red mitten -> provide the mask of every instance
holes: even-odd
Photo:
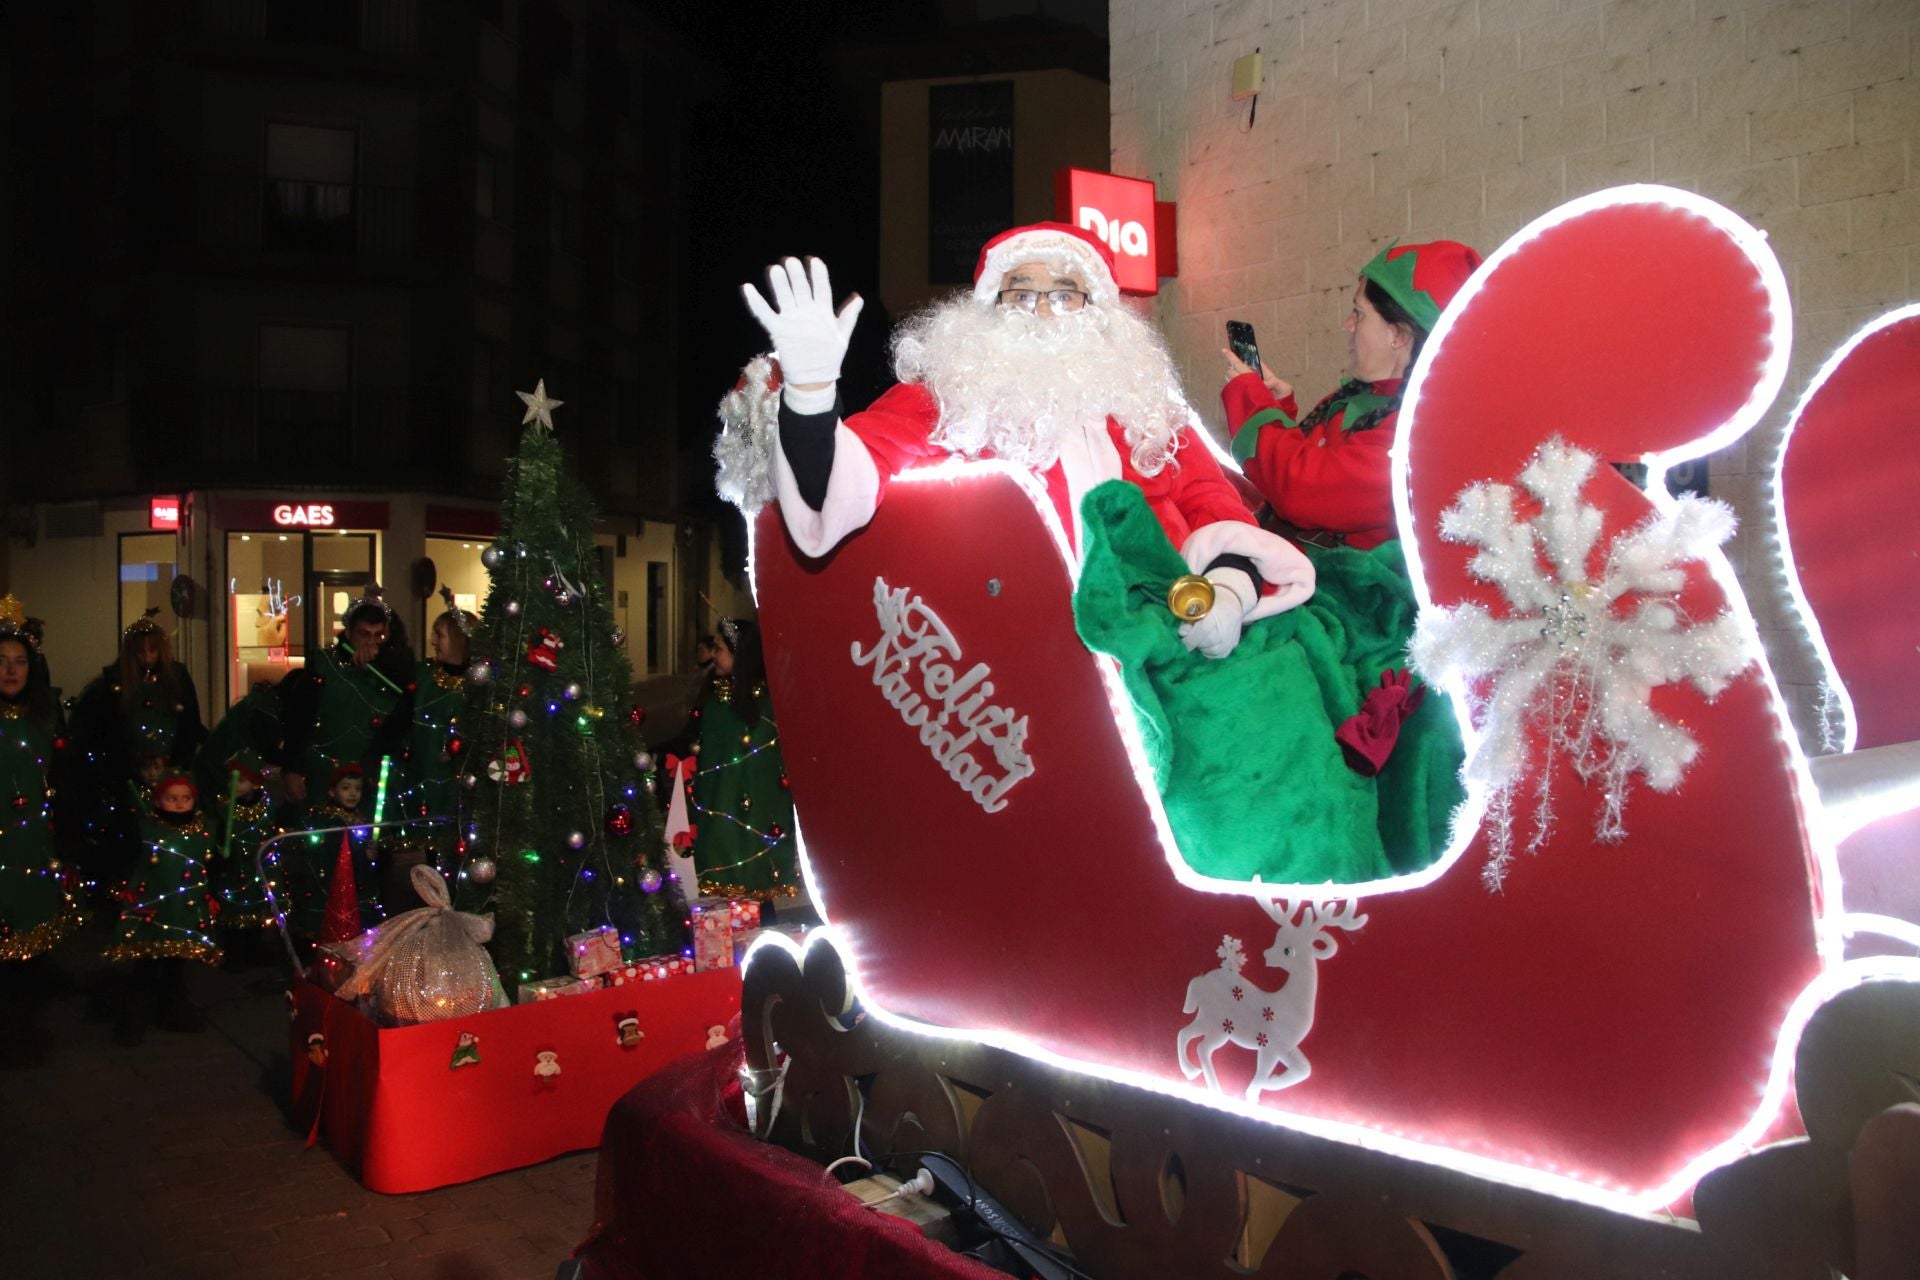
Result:
[[[1359,712],[1336,728],[1335,737],[1350,768],[1364,776],[1375,776],[1383,769],[1397,742],[1402,724],[1419,707],[1426,693],[1425,685],[1413,685],[1411,672],[1405,669],[1392,669],[1381,673],[1379,686],[1368,693]]]

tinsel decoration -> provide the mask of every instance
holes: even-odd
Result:
[[[735,387],[722,400],[717,410],[722,429],[713,449],[717,464],[716,489],[720,496],[740,508],[749,519],[776,496],[772,467],[772,451],[775,446],[780,387],[778,364],[770,355],[760,355],[748,362]]]
[[[1531,769],[1535,778],[1535,818],[1526,851],[1536,852],[1554,831],[1551,784],[1555,756],[1564,754],[1582,782],[1601,784],[1594,838],[1611,844],[1625,837],[1623,811],[1633,773],[1659,793],[1677,789],[1700,747],[1687,730],[1653,712],[1648,699],[1654,687],[1686,679],[1711,700],[1755,658],[1752,645],[1732,611],[1695,624],[1678,603],[1687,563],[1702,560],[1732,534],[1736,517],[1724,503],[1687,495],[1612,540],[1592,574],[1604,514],[1580,497],[1597,464],[1597,456],[1554,438],[1542,446],[1518,476],[1520,487],[1540,505],[1537,515],[1519,514],[1514,486],[1487,481],[1468,485],[1441,517],[1442,537],[1478,548],[1467,566],[1470,574],[1497,587],[1509,603],[1504,617],[1474,603],[1423,612],[1411,646],[1413,665],[1432,684],[1459,678],[1471,684],[1481,736],[1464,766],[1466,779],[1487,788],[1491,854],[1483,875],[1490,889],[1500,888],[1512,857],[1512,808],[1515,791]],[[1532,741],[1544,744],[1546,759],[1529,759]]]

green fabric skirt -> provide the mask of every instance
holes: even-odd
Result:
[[[1368,550],[1306,548],[1317,572],[1316,593],[1304,606],[1249,624],[1232,655],[1217,661],[1186,650],[1165,600],[1169,585],[1188,570],[1135,485],[1111,481],[1092,490],[1082,504],[1086,546],[1074,607],[1078,631],[1088,646],[1119,661],[1173,832],[1190,867],[1212,877],[1298,884],[1353,883],[1415,871],[1432,863],[1446,847],[1451,816],[1465,795],[1458,776],[1465,750],[1448,699],[1432,692],[1404,725],[1394,754],[1376,779],[1350,769],[1333,736],[1337,726],[1356,713],[1384,670],[1403,667],[1417,608],[1398,542]]]

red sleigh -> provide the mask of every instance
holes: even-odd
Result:
[[[1529,830],[1542,769],[1558,810],[1535,851],[1517,854],[1498,893],[1488,891],[1482,793],[1446,857],[1421,875],[1350,887],[1211,881],[1187,868],[1166,825],[1116,673],[1074,635],[1071,553],[1046,497],[1021,473],[986,463],[934,467],[896,479],[872,523],[820,561],[794,551],[773,508],[758,517],[754,574],[811,889],[831,927],[823,932],[873,1017],[936,1038],[967,1040],[1323,1138],[1626,1212],[1685,1205],[1705,1173],[1803,1128],[1790,1091],[1794,1052],[1810,1016],[1853,987],[1920,981],[1920,963],[1883,956],[1848,962],[1834,844],[1771,672],[1759,658],[1712,698],[1683,680],[1653,681],[1645,706],[1698,745],[1679,782],[1661,791],[1637,778],[1620,833],[1594,839],[1595,794],[1563,757],[1530,767],[1515,827]],[[1533,224],[1497,253],[1439,323],[1403,411],[1397,471],[1402,527],[1424,604],[1510,615],[1512,606],[1470,569],[1471,549],[1439,537],[1442,513],[1476,482],[1514,482],[1549,437],[1607,460],[1650,462],[1653,499],[1601,466],[1579,488],[1605,549],[1654,515],[1664,466],[1723,447],[1761,418],[1781,386],[1789,329],[1784,282],[1760,235],[1712,203],[1663,188],[1627,188],[1577,201]],[[1671,602],[1679,617],[1753,623],[1723,555],[1685,565]],[[1484,705],[1484,681],[1450,690],[1457,708]]]

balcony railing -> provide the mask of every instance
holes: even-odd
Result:
[[[201,177],[196,222],[200,246],[216,252],[253,252],[392,260],[408,258],[415,250],[413,189],[358,183],[330,183],[282,178],[210,174]]]

